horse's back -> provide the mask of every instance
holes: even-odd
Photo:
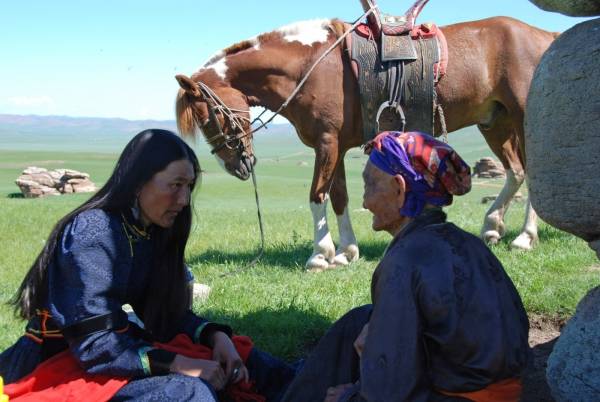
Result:
[[[479,20],[471,21],[454,24],[441,27],[444,33],[447,35],[449,44],[460,47],[460,41],[478,40],[485,42],[483,48],[496,52],[520,52],[525,51],[526,53],[519,55],[528,58],[532,56],[536,59],[536,65],[542,55],[559,33],[546,31],[514,18],[505,16],[497,16]]]

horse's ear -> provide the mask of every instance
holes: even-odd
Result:
[[[179,73],[175,77],[179,84],[182,89],[187,93],[195,97],[199,98],[203,98],[202,94],[198,88],[198,84],[188,77]]]

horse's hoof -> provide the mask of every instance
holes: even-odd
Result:
[[[355,245],[349,245],[343,250],[337,250],[336,255],[333,261],[334,265],[348,265],[353,262],[357,261],[359,257],[359,248]]]
[[[521,250],[528,251],[533,249],[537,239],[532,237],[530,234],[526,233],[521,233],[511,244],[511,249],[517,249]]]
[[[499,240],[500,241],[501,237],[500,233],[494,230],[490,230],[483,233],[482,238],[486,244],[493,245],[498,244]]]
[[[323,254],[317,253],[311,256],[306,263],[305,267],[308,271],[313,272],[321,272],[326,269],[329,268],[330,264]]]

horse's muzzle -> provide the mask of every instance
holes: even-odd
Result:
[[[248,155],[244,153],[240,158],[238,167],[235,169],[233,169],[233,174],[238,178],[245,181],[249,178],[253,169],[257,162],[257,159],[252,155]]]

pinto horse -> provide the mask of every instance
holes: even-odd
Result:
[[[554,39],[556,35],[507,17],[496,17],[487,19],[450,25],[441,28],[447,39],[449,60],[446,73],[436,86],[437,100],[443,107],[448,132],[476,124],[491,148],[507,171],[506,184],[485,217],[481,237],[488,242],[497,243],[504,234],[503,218],[511,199],[525,179],[525,158],[523,124],[526,99],[533,73],[542,55]],[[299,22],[236,44],[221,51],[208,60],[192,77],[177,75],[180,88],[176,102],[177,124],[182,135],[194,135],[199,128],[227,171],[241,179],[247,179],[255,162],[249,116],[249,106],[262,106],[275,112],[297,87],[311,65],[348,29],[349,25],[335,19]],[[352,71],[347,49],[342,43],[322,59],[297,93],[279,113],[293,124],[301,141],[315,150],[314,174],[309,198],[314,224],[314,252],[305,265],[309,268],[321,269],[336,264],[347,264],[359,258],[359,250],[349,216],[344,164],[344,156],[348,149],[362,145],[362,122],[358,85]],[[537,217],[529,202],[522,233],[512,243],[515,247],[530,249],[537,240]],[[339,245],[336,251],[327,223],[326,201],[329,197],[337,217],[339,232]],[[442,131],[438,120],[436,134]]]

